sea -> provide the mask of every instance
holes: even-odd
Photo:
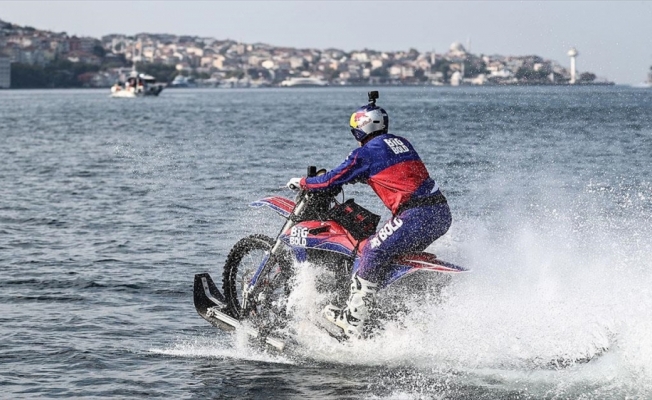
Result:
[[[593,87],[355,87],[239,89],[165,89],[158,98],[111,99],[108,90],[0,90],[0,398],[329,399],[652,399],[652,90],[622,86]],[[414,145],[448,199],[454,218],[451,229],[427,250],[471,271],[455,276],[439,296],[415,291],[409,301],[411,313],[370,340],[339,343],[301,317],[292,319],[299,334],[291,351],[281,353],[250,344],[245,336],[215,329],[194,311],[193,275],[207,271],[219,282],[228,250],[242,237],[256,233],[276,235],[284,220],[272,211],[248,207],[251,202],[267,196],[295,196],[283,186],[291,178],[305,175],[308,165],[333,169],[357,146],[348,128],[349,114],[367,102],[367,90],[380,90],[379,104],[389,112],[391,132],[406,137]],[[294,294],[295,315],[315,315],[314,265],[301,264]],[[346,185],[344,195],[387,219],[390,215],[367,185]]]

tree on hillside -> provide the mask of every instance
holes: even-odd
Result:
[[[106,50],[100,45],[94,45],[92,49],[92,53],[101,59],[103,59],[104,58],[106,54]]]
[[[450,70],[450,61],[449,61],[445,59],[437,59],[435,63],[431,68],[431,72],[441,72],[443,76],[445,81],[448,81]]]
[[[47,87],[48,77],[46,76],[42,67],[19,63],[13,63],[11,70],[11,88],[40,88]]]
[[[476,60],[470,60],[467,58],[464,62],[464,73],[465,77],[472,77],[476,76],[480,74],[487,74],[488,72],[486,69],[486,64],[482,59]]]
[[[389,77],[389,73],[387,68],[383,67],[379,67],[379,68],[374,69],[370,72],[370,76],[375,77],[383,78],[387,78]]]
[[[539,82],[547,80],[549,75],[546,71],[542,70],[535,71],[534,69],[525,66],[519,68],[514,76],[520,81],[529,82]]]
[[[596,75],[592,73],[587,72],[583,72],[585,73],[580,74],[579,79],[580,82],[592,82],[596,79]]]
[[[102,63],[102,69],[105,70],[113,68],[124,67],[129,65],[124,54],[107,53],[105,57],[103,58]]]

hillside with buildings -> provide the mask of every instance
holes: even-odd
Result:
[[[609,84],[589,72],[575,74],[557,62],[534,55],[514,56],[473,54],[459,42],[454,43],[444,52],[422,52],[412,49],[406,51],[386,52],[367,49],[350,51],[331,48],[322,50],[279,47],[263,43],[250,44],[206,37],[143,33],[132,36],[113,34],[100,38],[71,36],[64,32],[57,33],[0,21],[0,87],[36,87],[108,87],[117,81],[124,80],[133,67],[173,86],[229,87],[258,87],[308,85],[554,85],[581,84]]]

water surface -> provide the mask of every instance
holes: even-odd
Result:
[[[0,187],[0,384],[4,397],[185,398],[646,398],[652,396],[652,272],[652,91],[625,87],[563,88],[381,88],[379,104],[389,110],[391,131],[410,138],[449,199],[454,216],[452,229],[429,249],[441,257],[474,270],[453,282],[441,303],[415,293],[416,310],[406,321],[407,329],[392,326],[378,339],[355,346],[341,345],[297,321],[301,347],[291,356],[250,348],[242,337],[215,330],[197,315],[192,304],[192,275],[207,271],[218,277],[230,246],[249,232],[273,235],[283,222],[274,213],[248,209],[248,202],[270,195],[292,195],[281,187],[290,177],[303,175],[308,164],[331,168],[340,163],[355,144],[347,128],[350,113],[367,100],[365,88],[225,90],[165,90],[159,98],[113,99],[101,90],[0,91]],[[302,273],[294,302],[305,315],[315,312],[310,267]],[[351,187],[344,193],[387,218],[388,214],[368,187]],[[550,361],[594,355],[603,346],[610,350],[592,362],[560,368]]]

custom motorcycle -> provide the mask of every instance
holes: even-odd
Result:
[[[225,264],[222,279],[222,291],[219,290],[208,273],[196,274],[194,284],[194,301],[197,312],[213,325],[226,330],[243,329],[253,338],[281,350],[285,348],[287,339],[284,335],[291,313],[287,306],[287,300],[293,289],[295,269],[311,264],[323,267],[324,273],[316,283],[320,292],[329,294],[329,302],[343,305],[348,294],[348,283],[352,275],[355,261],[366,242],[376,231],[380,217],[363,208],[352,199],[339,202],[337,198],[341,189],[320,192],[298,191],[295,201],[282,197],[268,197],[250,204],[255,207],[269,207],[287,220],[275,238],[256,233],[241,239],[232,247]],[[439,289],[448,283],[450,275],[467,271],[462,267],[440,260],[433,254],[425,252],[403,254],[394,260],[394,273],[385,280],[384,288],[379,293],[379,310],[373,321],[377,322],[398,312],[395,299],[383,302],[382,298],[390,298],[391,289],[403,287],[412,290],[428,290]],[[397,221],[391,220],[379,229],[379,235],[390,234],[397,228]],[[324,172],[312,166],[308,168],[308,176],[314,176]],[[435,281],[419,275],[424,273],[436,277]],[[343,339],[331,330],[330,335]]]

